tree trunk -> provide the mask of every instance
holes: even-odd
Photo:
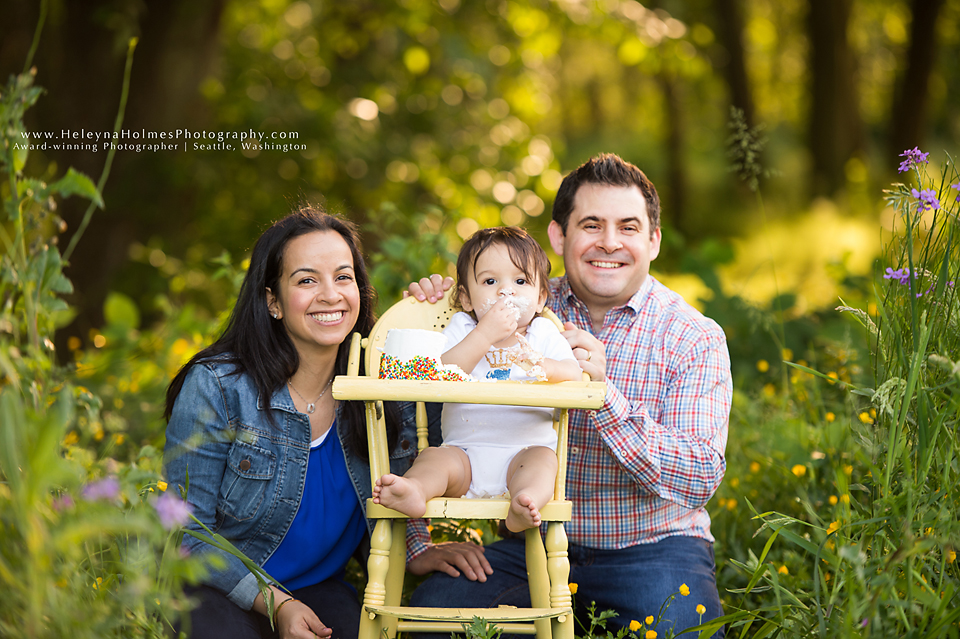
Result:
[[[693,230],[689,228],[685,197],[687,190],[685,166],[683,159],[683,127],[682,114],[684,110],[684,102],[680,93],[681,88],[675,78],[666,73],[660,73],[659,83],[663,92],[666,124],[668,129],[665,141],[666,169],[666,199],[669,204],[669,219],[684,237],[689,237]]]
[[[862,146],[862,135],[857,96],[855,60],[847,38],[847,32],[852,0],[809,0],[808,29],[810,48],[811,100],[809,119],[808,143],[811,156],[810,190],[813,196],[835,196],[845,185],[845,164]]]
[[[742,36],[744,28],[743,18],[739,0],[715,0],[715,14],[718,28],[717,36],[724,49],[727,56],[721,69],[729,89],[731,105],[742,110],[747,124],[752,127],[754,123],[755,112],[753,100],[746,68]]]
[[[34,130],[102,132],[112,131],[119,104],[128,39],[138,37],[123,130],[167,131],[202,127],[207,117],[197,86],[211,73],[219,48],[217,35],[225,0],[196,3],[191,0],[145,0],[127,3],[110,0],[75,0],[51,5],[33,64],[38,68],[36,83],[46,91],[27,116],[27,127]],[[77,290],[73,300],[82,311],[66,333],[86,336],[88,329],[102,324],[102,302],[121,268],[127,263],[131,242],[183,228],[186,222],[176,209],[158,216],[150,202],[174,203],[169,192],[158,193],[163,162],[151,152],[117,151],[105,190],[106,210],[96,210],[65,271]],[[0,40],[13,44],[0,48],[0,62],[6,68],[19,73],[35,28],[40,3],[15,3],[11,21],[0,27]],[[94,153],[89,147],[96,140],[70,140],[78,150],[48,150],[45,159],[56,162],[59,175],[70,166],[98,181],[107,155],[101,138]],[[59,239],[64,248],[80,224],[87,202],[71,197],[63,202],[59,213],[67,223],[67,233]],[[175,198],[181,202],[190,194],[190,185],[181,185]],[[122,139],[118,142],[138,143],[144,140]],[[62,330],[57,340],[66,339]]]
[[[928,87],[930,76],[934,68],[936,51],[936,21],[944,0],[913,0],[912,5],[912,19],[906,63],[894,94],[890,126],[889,147],[890,159],[886,165],[896,166],[896,159],[903,150],[923,145],[926,129],[929,100]]]

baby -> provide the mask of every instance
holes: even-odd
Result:
[[[550,381],[581,380],[582,374],[570,346],[552,322],[538,316],[547,301],[550,264],[545,252],[529,234],[517,227],[498,227],[478,231],[463,246],[457,260],[456,304],[461,308],[444,332],[447,337],[447,350],[442,356],[443,365],[455,364],[482,380],[533,380]],[[424,449],[403,477],[387,473],[377,481],[373,501],[416,518],[424,515],[426,500],[439,496],[496,497],[509,492],[511,501],[506,523],[508,529],[517,532],[540,525],[540,510],[553,495],[557,471],[556,434],[552,427],[554,409],[496,405],[444,404],[442,416],[443,447]]]

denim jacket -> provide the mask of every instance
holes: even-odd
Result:
[[[226,538],[256,564],[263,566],[282,541],[297,512],[303,492],[312,433],[307,416],[297,411],[285,386],[274,392],[267,407],[249,375],[231,375],[234,365],[216,360],[195,365],[186,377],[167,426],[164,459],[166,477],[173,491],[188,488],[187,500],[194,506],[194,515],[210,529]],[[242,609],[250,609],[259,591],[255,576],[236,557],[218,550],[189,535],[184,535],[183,546],[191,553],[210,552],[221,556],[226,564],[213,570],[206,582],[222,592]],[[410,466],[417,453],[414,404],[400,405],[401,429],[397,447],[390,457],[391,473],[403,474]],[[371,495],[369,464],[344,448],[345,462],[362,507]],[[408,555],[415,556],[425,548],[428,537],[422,524],[408,526]],[[338,410],[336,426],[338,438],[345,428]],[[276,423],[271,424],[265,411],[271,410]],[[196,523],[191,521],[187,528],[203,531]]]

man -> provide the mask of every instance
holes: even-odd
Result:
[[[609,153],[590,160],[564,178],[555,201],[548,233],[552,248],[563,258],[566,274],[551,281],[551,307],[565,323],[565,334],[585,373],[608,384],[605,405],[598,411],[571,410],[566,494],[573,503],[573,516],[566,529],[570,543],[571,582],[578,583],[577,608],[595,601],[597,611],[614,610],[619,615],[607,624],[621,627],[657,614],[667,597],[685,585],[690,595],[678,597],[664,613],[666,624],[677,632],[701,622],[698,605],[704,606],[703,622],[722,614],[716,583],[710,519],[704,507],[722,481],[732,390],[729,357],[723,330],[650,275],[649,266],[659,253],[661,239],[659,198],[654,186],[638,168]],[[506,539],[486,547],[484,555],[493,570],[483,582],[436,573],[414,593],[413,606],[529,606],[522,540]],[[450,284],[436,275],[409,287],[414,297],[435,301]]]

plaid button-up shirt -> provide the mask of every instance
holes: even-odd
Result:
[[[650,275],[638,291],[624,306],[608,310],[601,330],[595,332],[587,306],[574,295],[565,276],[550,281],[550,305],[560,318],[594,334],[606,347],[607,392],[605,405],[598,411],[571,410],[566,496],[573,502],[572,521],[565,527],[571,543],[602,549],[618,549],[679,534],[712,540],[709,516],[704,507],[719,486],[726,468],[724,456],[732,396],[730,361],[724,333],[715,322],[705,317]]]

